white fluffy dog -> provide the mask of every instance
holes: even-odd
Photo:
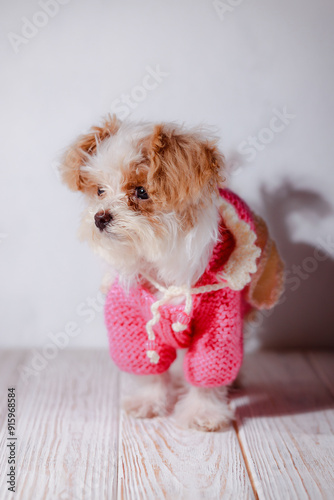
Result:
[[[270,307],[276,302],[281,290],[281,267],[278,255],[262,221],[254,218],[240,199],[227,192],[223,196],[225,176],[223,158],[214,140],[199,130],[186,130],[173,124],[119,122],[116,117],[108,117],[101,126],[80,137],[66,152],[61,169],[63,180],[71,189],[83,192],[89,202],[81,224],[81,234],[110,266],[111,271],[102,286],[108,292],[106,315],[112,357],[122,370],[132,373],[145,375],[146,385],[124,403],[127,411],[138,417],[164,416],[171,411],[176,400],[175,413],[181,424],[210,432],[228,426],[232,414],[227,403],[227,387],[236,377],[242,359],[242,317],[252,307]],[[190,383],[182,395],[172,382],[167,371],[174,359],[177,347],[187,349],[184,362],[186,378]],[[270,243],[271,258],[259,264],[263,253]]]

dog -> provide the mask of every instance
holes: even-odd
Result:
[[[82,191],[88,203],[82,219],[80,234],[107,263],[110,270],[103,282],[103,288],[107,294],[105,310],[111,357],[121,370],[137,375],[144,375],[145,385],[123,403],[125,408],[132,416],[144,418],[168,415],[172,411],[182,426],[205,431],[215,431],[227,428],[233,417],[228,401],[228,388],[237,377],[243,357],[242,325],[244,317],[252,311],[275,306],[283,290],[283,264],[263,220],[252,212],[243,200],[227,188],[224,157],[218,148],[216,139],[201,128],[188,129],[173,123],[137,123],[118,120],[116,116],[107,116],[102,123],[79,137],[66,151],[61,163],[62,179],[72,191]],[[186,382],[176,387],[169,373],[178,352],[184,352],[183,371]]]

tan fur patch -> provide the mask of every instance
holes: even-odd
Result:
[[[64,182],[74,191],[83,191],[89,194],[96,193],[98,186],[96,179],[88,172],[81,171],[81,168],[86,162],[90,155],[94,154],[97,148],[98,144],[108,137],[117,133],[120,123],[115,115],[112,116],[108,115],[101,126],[96,126],[92,127],[89,133],[80,136],[70,147],[64,155],[60,171]]]
[[[147,180],[148,174],[148,166],[144,164],[132,164],[125,174],[123,174],[124,180],[121,186],[122,191],[126,193],[128,199],[128,203],[129,207],[138,212],[146,214],[153,214],[155,210],[154,211],[154,206],[153,201],[150,196],[147,200],[140,200],[136,197],[135,192],[137,187],[142,187],[148,192]]]
[[[252,276],[252,280],[245,294],[247,301],[252,305],[258,309],[269,309],[275,305],[279,299],[284,289],[284,265],[281,259],[275,244],[271,239],[266,225],[264,221],[261,217],[254,215],[254,219],[257,237],[256,245],[261,248],[262,252],[258,261],[256,273]]]
[[[126,194],[129,208],[135,212],[148,218],[152,227],[157,235],[161,235],[163,230],[159,218],[159,214],[155,205],[150,195],[147,179],[148,175],[148,165],[142,162],[140,163],[131,165],[129,169],[123,173],[123,182],[121,186],[122,191]],[[147,191],[149,198],[145,200],[141,200],[136,197],[136,187],[142,187]]]
[[[179,133],[172,128],[161,125],[156,125],[152,135],[142,147],[143,153],[148,156],[149,164],[149,170],[147,180],[148,189],[155,206],[165,211],[172,210],[178,214],[184,229],[191,227],[196,223],[198,210],[212,201],[212,194],[218,190],[218,183],[222,183],[221,173],[224,164],[223,157],[219,152],[214,142],[201,140],[196,134],[188,133]]]

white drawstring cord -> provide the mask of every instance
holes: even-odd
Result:
[[[153,349],[154,345],[155,336],[153,328],[159,321],[161,317],[159,310],[159,307],[163,305],[173,298],[183,295],[186,297],[184,311],[186,318],[184,319],[190,321],[190,315],[192,308],[192,295],[196,295],[213,291],[217,291],[228,286],[227,282],[218,283],[194,288],[190,288],[186,286],[171,286],[166,288],[162,286],[149,276],[142,274],[142,276],[164,295],[160,300],[155,301],[151,306],[152,318],[146,323],[146,329],[148,336],[148,347],[147,354],[152,364],[157,364],[159,361],[159,354]],[[174,332],[179,332],[183,331],[187,328],[188,323],[185,324],[179,321],[172,324],[172,328]]]

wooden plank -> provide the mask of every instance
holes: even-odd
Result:
[[[195,500],[236,499],[241,500],[254,498],[252,489],[234,429],[219,433],[207,433],[181,429],[171,417],[150,419],[135,419],[122,412],[121,417],[121,426],[122,438],[120,452],[119,483],[118,498],[126,500],[156,500],[160,499],[177,500]]]
[[[233,403],[236,410],[238,436],[245,455],[255,488],[260,499],[282,500],[325,499],[334,499],[334,398],[317,376],[304,355],[296,353],[283,353],[261,352],[246,356],[242,379],[243,387],[234,398]]]
[[[28,365],[32,354],[14,351],[0,353],[0,421],[1,427],[0,474],[0,500],[10,499],[5,482],[7,421],[6,399],[7,387],[15,384],[17,395],[17,499],[117,499],[186,499],[255,498],[239,446],[239,440],[254,487],[260,499],[330,499],[334,497],[334,438],[333,355],[329,353],[258,353],[245,357],[243,387],[232,397],[237,416],[237,436],[233,429],[227,432],[210,434],[182,430],[171,417],[148,420],[134,420],[123,413],[119,430],[119,390],[118,375],[106,352],[67,351],[59,353],[38,376],[30,380],[26,386],[19,376],[18,365]],[[118,448],[120,452],[119,465],[117,458]]]
[[[16,383],[17,415],[17,490],[15,498],[25,500],[38,500],[55,498],[63,500],[85,500],[111,498],[116,498],[117,484],[117,464],[119,421],[119,390],[118,375],[106,351],[74,351],[67,350],[59,353],[37,377],[31,378],[26,386],[19,378]],[[3,473],[0,479],[0,499],[8,498]],[[1,403],[3,409],[4,399]]]

